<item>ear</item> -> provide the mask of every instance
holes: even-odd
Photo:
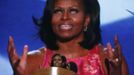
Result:
[[[86,15],[85,20],[84,27],[88,27],[88,26],[90,22],[90,16],[88,15]]]

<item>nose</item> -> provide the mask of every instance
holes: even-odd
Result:
[[[69,18],[69,13],[66,11],[64,11],[61,19],[64,20],[68,20]]]

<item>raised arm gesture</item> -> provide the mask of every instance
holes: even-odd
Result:
[[[11,65],[13,69],[14,75],[23,75],[26,67],[26,61],[27,57],[28,47],[27,45],[24,46],[23,53],[21,57],[20,58],[16,52],[16,50],[13,38],[10,36],[9,39],[8,43],[8,47],[7,51],[8,49],[8,54]]]
[[[112,46],[110,43],[108,43],[106,48],[105,48],[101,45],[100,44],[101,51],[100,49],[100,53],[102,60],[103,66],[105,66],[105,71],[108,71],[106,72],[107,74],[108,75],[128,75],[128,68],[124,57],[122,52],[121,45],[120,44],[117,36],[115,36],[114,40],[114,44],[115,46],[113,49]]]

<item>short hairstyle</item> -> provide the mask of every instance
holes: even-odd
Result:
[[[92,48],[97,44],[101,42],[101,35],[100,31],[101,33],[100,26],[100,7],[98,1],[99,0],[81,0],[83,4],[85,12],[85,14],[90,16],[90,22],[89,24],[86,32],[84,32],[84,40],[79,43],[83,48],[90,49]],[[47,0],[46,2],[46,6],[45,6],[43,15],[38,21],[37,19],[33,17],[33,20],[35,24],[39,27],[39,35],[42,41],[46,44],[47,48],[51,49],[52,50],[58,50],[59,47],[58,46],[56,43],[56,37],[53,31],[51,26],[52,12],[54,4],[56,0]]]

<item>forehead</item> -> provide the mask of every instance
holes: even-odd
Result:
[[[68,6],[77,6],[81,7],[82,5],[82,4],[81,0],[55,0],[54,6],[63,6],[61,7]]]
[[[53,58],[61,58],[61,56],[57,55]]]

